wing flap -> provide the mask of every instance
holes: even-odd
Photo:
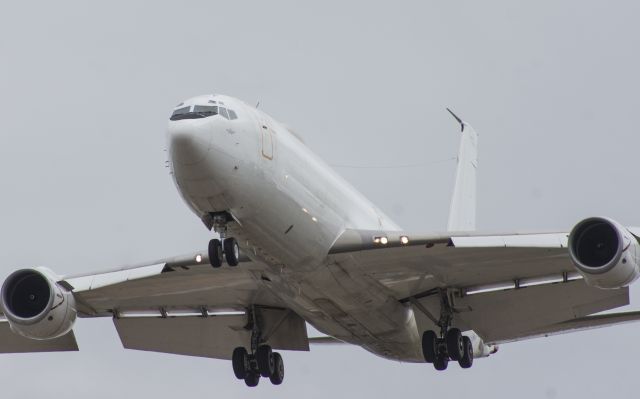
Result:
[[[247,314],[237,314],[205,317],[132,317],[114,318],[114,324],[124,347],[130,349],[223,359],[230,359],[234,349],[240,346],[251,348],[251,332],[247,328],[249,320]],[[261,309],[260,314],[263,330],[267,332],[264,338],[273,349],[308,351],[309,347],[305,323],[303,319],[287,309]]]
[[[582,279],[561,283],[557,283],[475,294],[455,299],[454,325],[467,329],[472,329],[489,344],[514,340],[538,334],[546,328],[564,322],[568,327],[572,321],[578,320],[588,315],[608,310],[629,304],[629,289],[604,290],[588,286]],[[433,295],[420,300],[420,304],[437,315],[439,311],[439,298]]]
[[[8,321],[0,322],[0,353],[22,353],[45,352],[70,351],[78,351],[78,348],[74,333],[72,331],[61,337],[49,340],[35,340],[23,337],[13,332],[10,327]]]

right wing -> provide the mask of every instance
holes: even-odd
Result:
[[[93,274],[62,277],[57,284],[73,293],[79,317],[112,317],[124,348],[225,359],[229,359],[234,349],[239,346],[250,347],[251,323],[259,323],[263,334],[262,338],[275,349],[309,350],[305,321],[285,306],[268,286],[269,281],[263,277],[264,266],[246,259],[240,267],[226,267],[213,269],[204,255],[193,254],[137,266],[120,268]],[[64,337],[48,341],[32,343],[16,334],[5,346],[11,346],[18,351],[77,350],[72,331]],[[0,353],[5,348],[0,344]]]
[[[211,311],[228,310],[243,310],[255,304],[271,307],[284,307],[282,303],[263,282],[261,277],[264,266],[258,263],[250,261],[243,262],[241,267],[225,267],[214,270],[209,264],[206,256],[195,254],[154,262],[149,265],[130,267],[89,275],[71,276],[63,278],[61,283],[72,290],[77,301],[80,305],[79,309],[85,317],[109,315],[118,317],[129,314],[159,313],[163,312],[174,313],[200,313],[203,307]],[[200,263],[195,259],[199,255]]]

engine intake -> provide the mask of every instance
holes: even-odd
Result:
[[[3,311],[13,331],[28,338],[37,339],[50,339],[59,337],[69,332],[72,328],[76,318],[75,302],[72,293],[65,290],[57,284],[55,276],[48,270],[43,268],[19,270],[13,273],[5,280],[1,290],[1,303]]]
[[[611,219],[594,217],[584,220],[576,225],[569,236],[569,251],[572,262],[583,276],[588,284],[601,288],[620,288],[629,285],[640,276],[640,269],[637,257],[640,253],[640,246],[637,238],[624,227]]]

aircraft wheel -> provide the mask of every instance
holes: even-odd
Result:
[[[450,358],[454,361],[458,361],[462,357],[463,353],[463,344],[462,335],[460,330],[456,328],[452,328],[447,331],[445,338],[447,350]]]
[[[441,371],[446,370],[448,365],[449,360],[448,356],[444,353],[439,353],[433,363],[436,370]]]
[[[246,349],[243,347],[238,347],[234,349],[232,356],[232,364],[234,373],[237,379],[246,379],[246,378],[250,371],[248,354]]]
[[[284,376],[284,365],[282,357],[279,353],[275,352],[273,355],[274,366],[274,370],[270,377],[270,381],[275,385],[279,385],[283,382]]]
[[[465,336],[462,338],[463,344],[463,354],[459,361],[459,365],[463,368],[470,368],[473,364],[473,348],[472,343],[469,337]]]
[[[226,261],[229,266],[237,266],[239,262],[239,247],[235,238],[229,237],[231,238],[226,238],[223,242],[224,249],[224,253]]]
[[[257,372],[251,371],[250,372],[249,371],[244,379],[245,380],[245,384],[249,387],[253,387],[257,386],[259,382],[260,376]]]
[[[274,358],[272,350],[270,346],[266,345],[261,345],[256,352],[256,360],[258,365],[258,369],[261,375],[266,378],[270,377],[274,371]]]
[[[437,352],[437,336],[435,332],[431,330],[423,332],[422,341],[422,349],[424,358],[427,363],[433,363],[436,358]]]
[[[219,239],[213,239],[209,241],[208,252],[210,263],[212,267],[217,268],[222,265],[223,255],[222,247],[221,243]]]

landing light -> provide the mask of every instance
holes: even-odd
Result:
[[[197,263],[201,263],[202,261],[202,255],[198,254],[197,256],[196,254],[195,260]]]
[[[409,242],[409,238],[406,236],[402,236],[401,235],[400,240],[403,245],[407,245]]]
[[[388,242],[388,238],[383,236],[383,237],[380,238],[380,243],[384,245],[386,245]]]
[[[319,220],[315,217],[312,217],[312,219],[315,223],[316,222]]]

